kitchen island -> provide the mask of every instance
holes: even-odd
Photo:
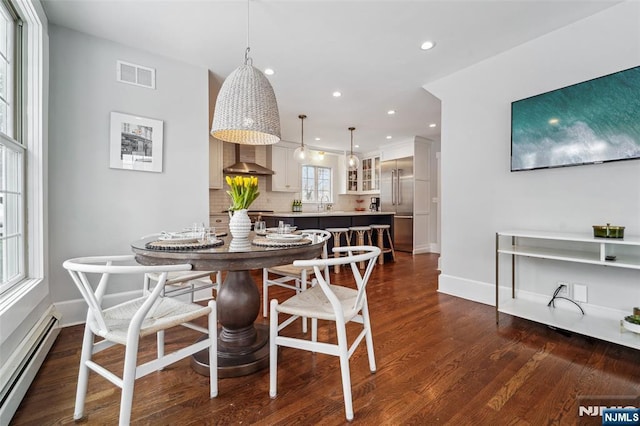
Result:
[[[277,227],[280,220],[289,225],[295,226],[300,229],[348,228],[352,226],[365,226],[373,224],[385,224],[390,225],[390,232],[393,240],[394,231],[393,222],[395,212],[373,211],[321,211],[319,212],[284,212],[262,213],[261,216],[266,223],[267,227]],[[329,240],[328,249],[331,250],[333,246],[333,241]]]
[[[295,226],[299,229],[325,229],[329,227],[340,227],[361,226],[373,224],[387,224],[393,226],[393,220],[394,212],[349,211],[322,211],[318,212],[285,212],[261,213],[262,219],[266,221],[267,227],[276,227],[280,221]]]

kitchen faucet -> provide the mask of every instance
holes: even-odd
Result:
[[[327,195],[323,195],[320,200],[319,204],[318,205],[318,211],[325,211],[326,209],[327,204],[325,204],[325,200],[327,202],[331,201]]]

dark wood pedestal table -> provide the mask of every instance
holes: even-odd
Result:
[[[323,243],[312,242],[311,244],[282,247],[264,247],[250,244],[255,235],[251,234],[248,241],[238,243],[229,237],[223,239],[224,245],[212,248],[193,250],[158,250],[150,249],[145,245],[154,239],[143,239],[132,243],[132,249],[136,256],[137,262],[143,265],[177,264],[186,263],[193,265],[193,270],[208,271],[228,271],[222,284],[218,290],[216,299],[219,323],[221,327],[218,338],[218,369],[219,377],[234,377],[247,375],[267,367],[269,363],[269,339],[268,325],[254,323],[259,313],[261,303],[259,290],[250,274],[250,270],[292,263],[295,259],[310,259],[321,255]],[[192,364],[195,370],[204,375],[208,375],[208,352],[202,351],[193,357]]]

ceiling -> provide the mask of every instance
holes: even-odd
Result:
[[[614,5],[620,1],[544,0],[479,0],[405,1],[251,0],[248,19],[246,0],[188,0],[176,1],[141,0],[111,1],[89,0],[41,0],[51,23],[192,64],[208,68],[220,82],[244,61],[248,27],[253,65],[262,70],[268,67],[275,70],[275,74],[268,77],[274,88],[279,107],[283,140],[299,142],[301,137],[299,114],[306,113],[304,140],[306,145],[335,150],[349,150],[349,126],[355,126],[354,141],[359,152],[374,150],[385,144],[406,140],[417,135],[436,140],[440,139],[440,101],[421,88],[425,84]],[[437,45],[429,51],[420,50],[420,44],[431,39]],[[331,94],[337,90],[343,94],[336,99]],[[388,115],[387,110],[396,110],[396,115]]]

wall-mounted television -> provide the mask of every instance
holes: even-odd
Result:
[[[511,171],[516,171],[599,163],[640,158],[640,66],[513,102],[511,106]]]

